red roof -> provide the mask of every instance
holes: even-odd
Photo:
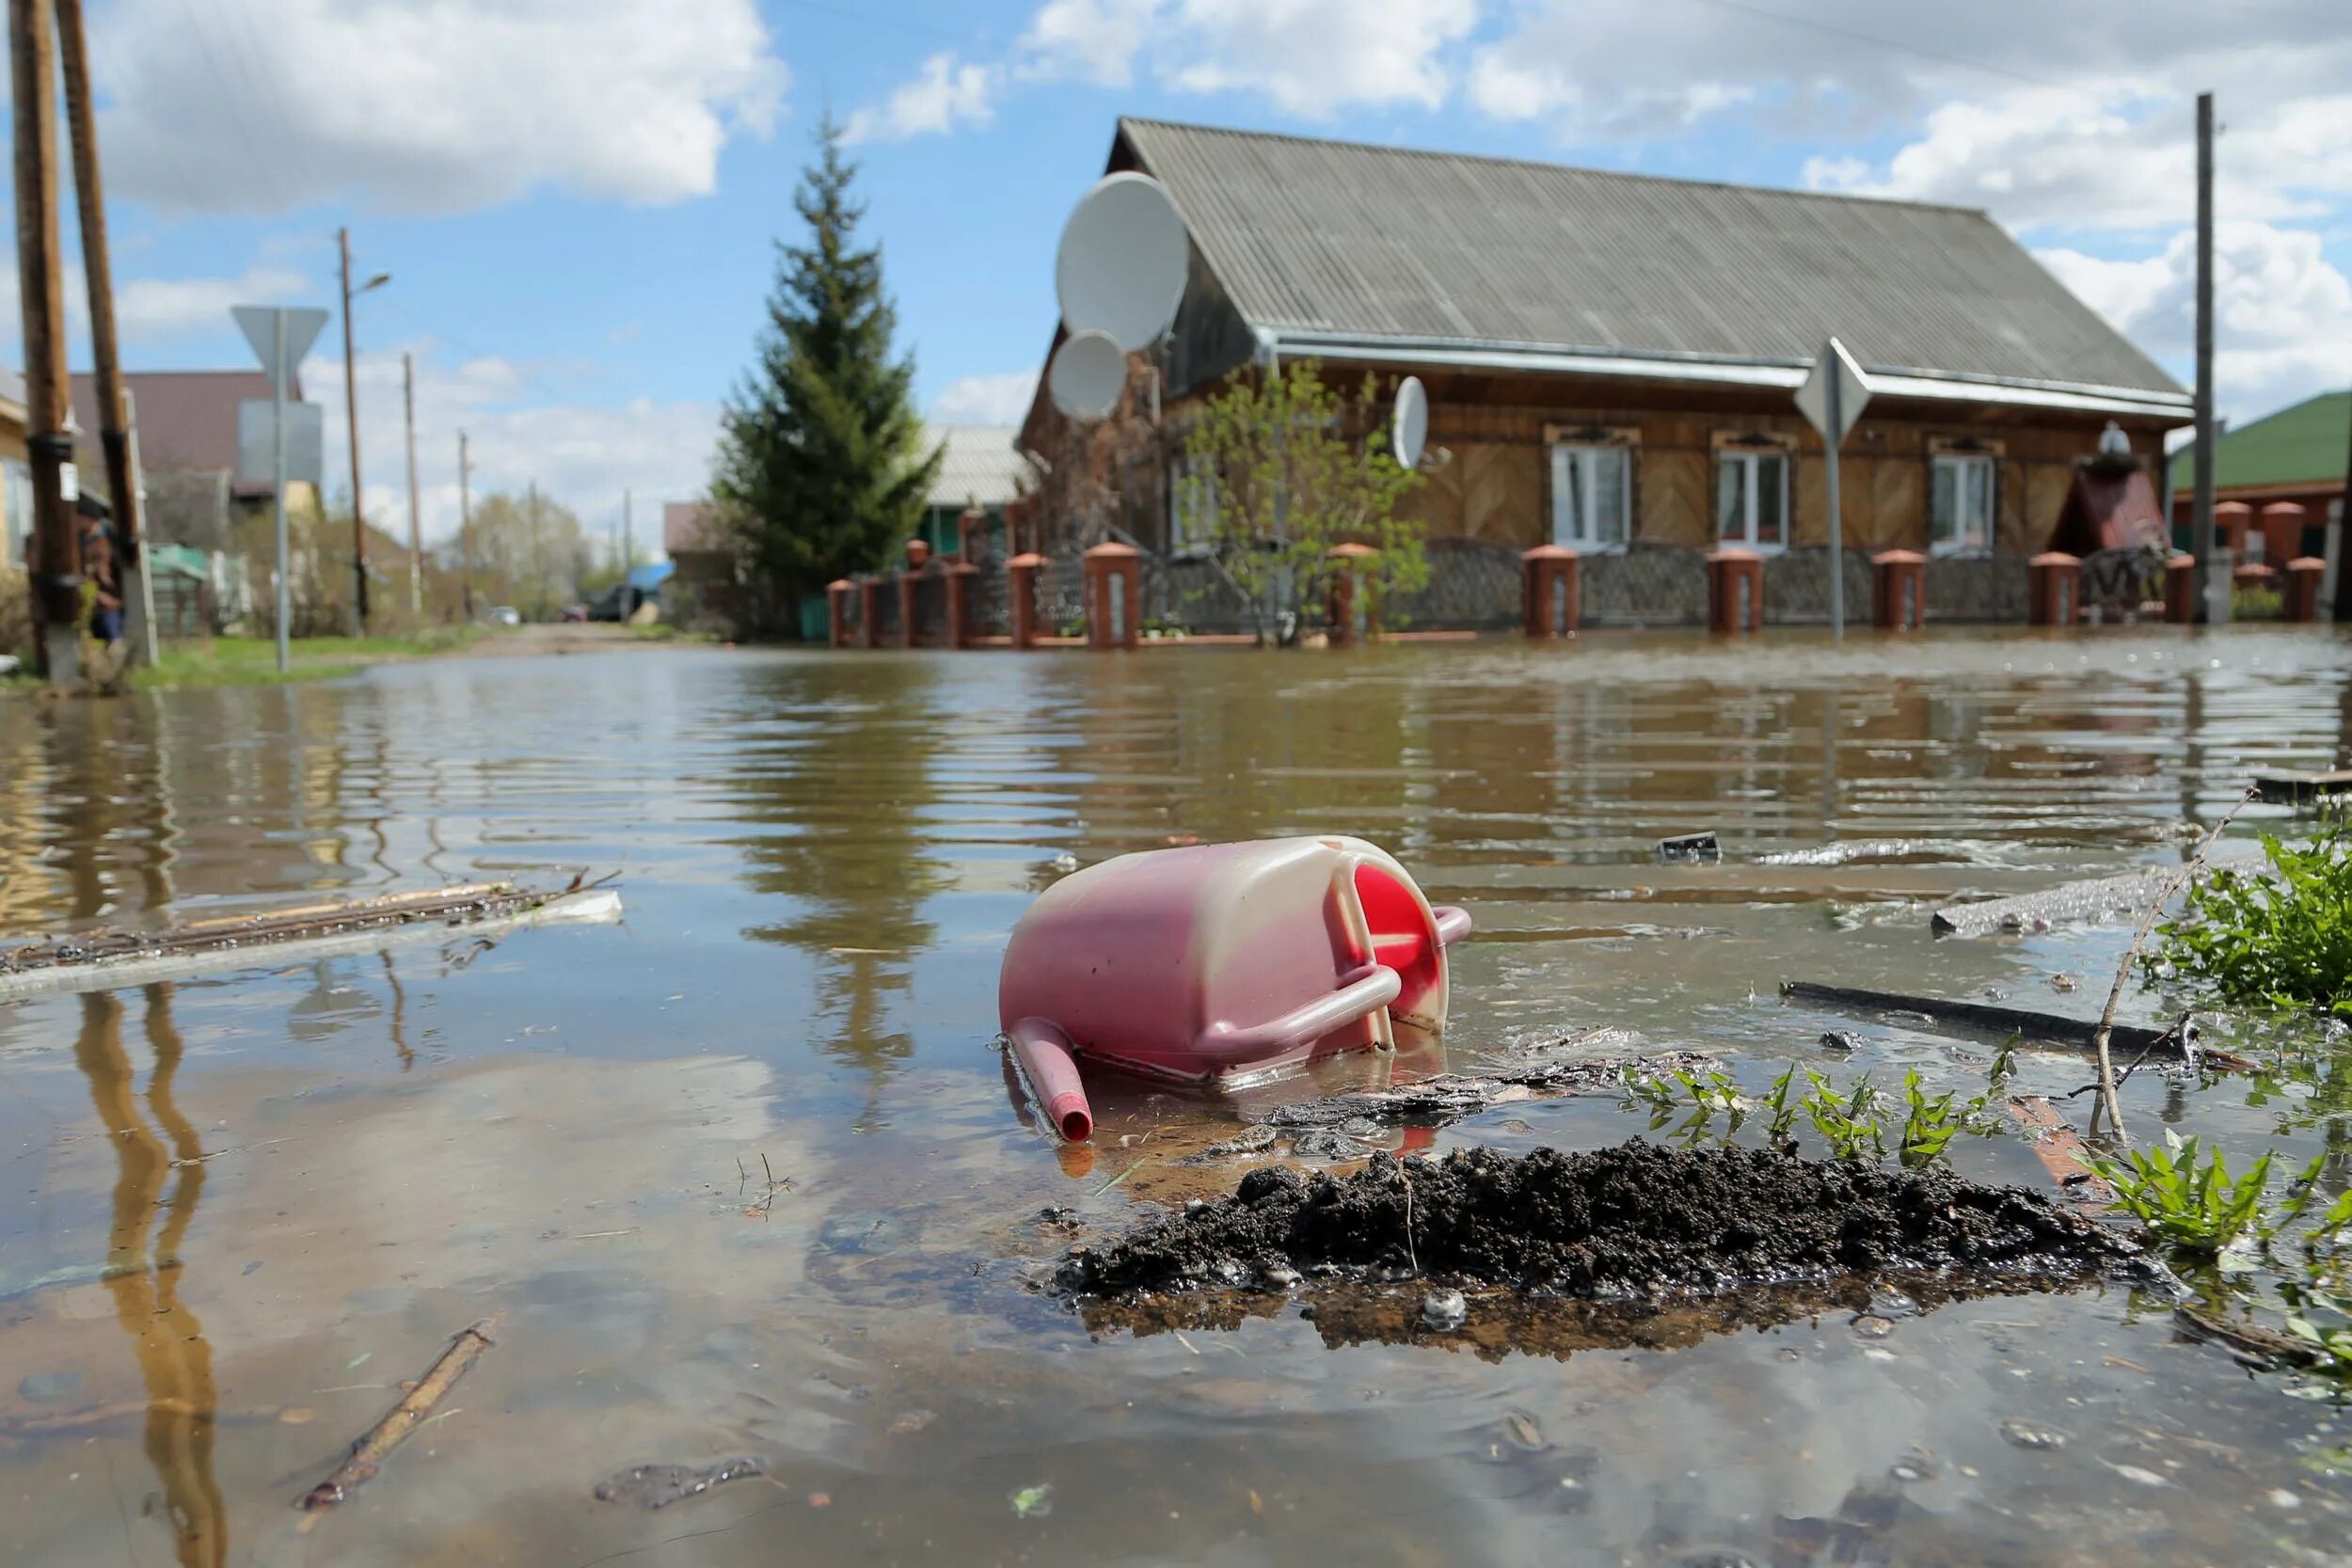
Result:
[[[250,371],[129,372],[124,378],[135,405],[140,464],[149,472],[231,471],[236,467],[237,406],[245,399],[266,399],[270,394],[268,374],[258,369]],[[99,420],[94,375],[85,372],[72,376],[73,410],[83,438],[90,450],[84,466],[101,467],[95,457]],[[256,487],[239,486],[240,494],[253,493]],[[266,496],[269,487],[263,483],[257,491]],[[298,377],[293,393],[300,400]]]

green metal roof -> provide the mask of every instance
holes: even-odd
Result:
[[[2341,485],[2346,474],[2347,440],[2352,440],[2352,392],[2328,392],[2222,434],[2216,444],[2216,483],[2217,488],[2298,484]],[[2194,445],[2175,454],[2173,470],[2177,493],[2187,493],[2192,485]]]

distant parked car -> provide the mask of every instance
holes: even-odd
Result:
[[[504,626],[518,626],[522,619],[517,610],[510,606],[497,606],[488,610],[488,620],[491,625]]]
[[[564,623],[587,623],[590,618],[589,606],[580,603],[566,606],[562,611],[561,620]]]

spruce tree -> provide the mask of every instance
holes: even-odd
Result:
[[[857,166],[842,157],[839,129],[828,116],[818,131],[819,159],[804,170],[794,206],[809,229],[803,245],[778,244],[778,266],[755,359],[725,407],[710,491],[722,531],[737,557],[742,593],[739,613],[746,633],[797,635],[800,601],[837,577],[876,569],[918,526],[945,449],[925,450],[923,430],[912,405],[913,359],[892,357],[896,310],[883,290],[880,248],[858,249],[852,238],[865,211],[850,195]]]

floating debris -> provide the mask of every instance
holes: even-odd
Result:
[[[1422,1325],[1434,1332],[1450,1332],[1461,1326],[1468,1319],[1468,1302],[1462,1291],[1451,1289],[1441,1289],[1428,1293],[1422,1302],[1420,1315]]]
[[[1656,859],[1661,863],[1712,863],[1721,861],[1722,853],[1717,832],[1711,831],[1674,836],[1660,840],[1655,847]]]
[[[494,1339],[497,1319],[494,1314],[462,1329],[400,1402],[354,1444],[348,1457],[328,1477],[299,1498],[297,1507],[312,1515],[344,1502],[352,1491],[376,1474],[385,1459],[407,1435],[429,1418],[436,1407]],[[302,1522],[306,1530],[317,1521],[314,1516]],[[353,1366],[368,1358],[363,1354]]]
[[[593,1488],[597,1499],[658,1510],[686,1498],[700,1496],[725,1482],[766,1474],[764,1463],[753,1456],[740,1456],[701,1466],[662,1464],[636,1465],[616,1473]]]

